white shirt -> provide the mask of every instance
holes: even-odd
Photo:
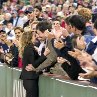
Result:
[[[45,43],[45,41],[42,41],[38,49],[38,53],[41,57],[42,51],[43,50],[41,49],[46,48],[47,44],[47,39]]]
[[[19,19],[17,16],[17,18],[14,18],[13,21],[13,25],[15,28],[15,24],[17,28],[18,27],[19,27],[23,28],[24,22],[22,18],[20,16]],[[17,23],[17,25],[16,25],[16,21]],[[18,22],[17,19],[18,18],[18,19]]]

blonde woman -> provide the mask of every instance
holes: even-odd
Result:
[[[19,48],[20,52],[20,56],[22,57],[23,67],[20,78],[23,80],[23,85],[26,91],[26,97],[38,97],[38,79],[39,75],[40,74],[36,73],[35,68],[37,68],[46,58],[47,53],[48,55],[48,51],[45,51],[43,55],[40,57],[34,47],[35,39],[35,34],[32,32],[24,32],[21,37],[20,40],[20,48],[19,46],[20,50]],[[28,64],[30,65],[29,68],[27,68]],[[32,69],[34,70],[31,70]]]

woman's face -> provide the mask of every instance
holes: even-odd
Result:
[[[61,10],[61,6],[58,6],[57,8],[57,12],[60,12]]]
[[[8,23],[7,26],[8,29],[12,29],[13,27],[12,23]]]
[[[18,38],[20,37],[22,32],[18,29],[15,30],[16,39],[20,39]]]
[[[34,44],[36,41],[36,33],[33,33],[32,38],[32,43]]]

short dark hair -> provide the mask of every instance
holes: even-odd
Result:
[[[47,21],[41,21],[37,24],[36,29],[41,31],[42,32],[43,32],[48,29],[50,32],[52,28],[52,24]]]
[[[40,5],[36,5],[34,8],[35,10],[35,8],[39,10],[41,12],[42,11],[42,7]]]
[[[9,21],[8,21],[6,25],[11,24],[13,23]]]
[[[86,21],[85,20],[82,16],[78,15],[75,15],[71,16],[71,17],[69,21],[71,25],[72,26],[73,26],[79,30],[84,30],[85,28]]]

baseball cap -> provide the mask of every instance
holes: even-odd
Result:
[[[32,7],[28,7],[25,12],[26,14],[31,13],[32,13],[33,9]]]

